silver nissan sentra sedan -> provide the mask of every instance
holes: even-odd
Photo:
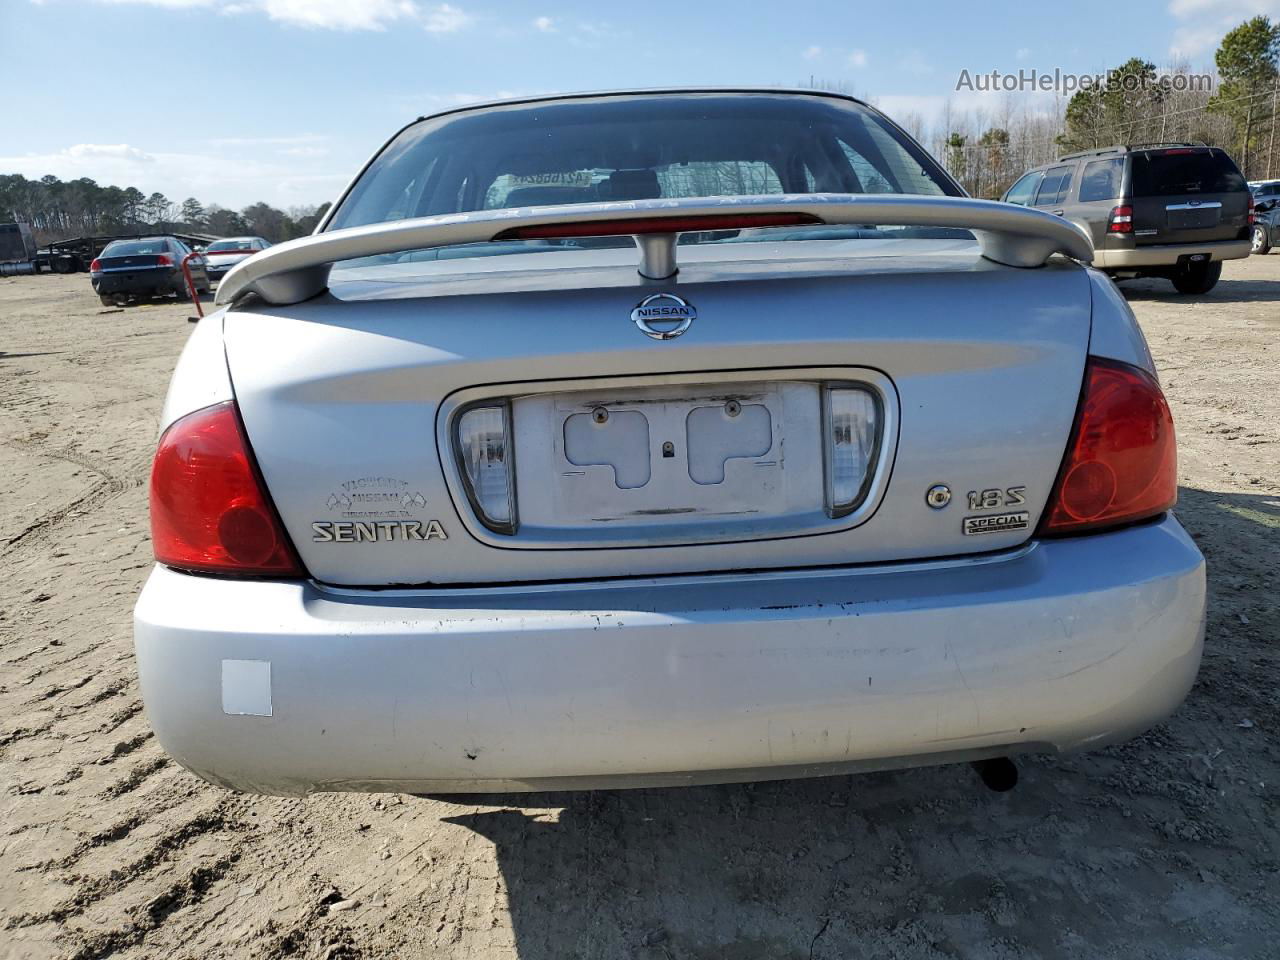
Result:
[[[410,123],[373,156],[312,236],[273,247],[231,269],[180,358],[164,409],[149,493],[156,565],[135,609],[136,651],[148,717],[169,754],[205,780],[245,791],[289,795],[341,790],[455,793],[726,782],[972,760],[1005,787],[1008,756],[1103,746],[1135,735],[1170,714],[1189,690],[1201,657],[1205,602],[1204,559],[1177,521],[1174,426],[1141,331],[1076,226],[1037,210],[970,198],[921,147],[878,111],[847,97],[808,91],[678,90],[547,97],[457,109]]]

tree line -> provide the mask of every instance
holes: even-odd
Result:
[[[1215,54],[1216,83],[1209,87],[1175,81],[1192,73],[1185,63],[1159,73],[1152,62],[1135,57],[1116,67],[1116,76],[1131,78],[1130,82],[1081,90],[1051,110],[1034,110],[1010,97],[996,111],[955,112],[948,105],[932,125],[916,112],[894,118],[933,153],[972,196],[997,198],[1027,169],[1052,161],[1064,153],[1124,144],[1198,140],[1228,150],[1249,180],[1280,177],[1280,25],[1258,15],[1227,32]],[[134,187],[102,186],[87,177],[65,182],[51,175],[35,180],[0,173],[0,223],[16,220],[31,223],[40,244],[80,235],[177,231],[227,236],[251,234],[278,242],[310,233],[330,205],[293,207],[285,212],[260,201],[238,211],[188,198],[176,204],[158,192],[148,195]],[[811,80],[808,85],[851,92],[849,84]]]
[[[21,221],[31,225],[39,244],[80,236],[180,232],[221,236],[256,235],[276,243],[311,233],[330,205],[290,207],[286,212],[261,201],[237,211],[214,204],[206,206],[192,196],[176,204],[157,191],[148,195],[134,187],[103,186],[88,177],[64,182],[51,174],[34,181],[17,174],[0,174],[0,222]]]
[[[948,104],[933,124],[916,112],[892,118],[922,143],[974,197],[998,198],[1025,171],[1067,153],[1124,144],[1199,141],[1226,149],[1249,180],[1280,178],[1280,25],[1261,15],[1244,22],[1226,34],[1215,54],[1216,82],[1207,87],[1183,81],[1193,73],[1185,63],[1158,72],[1155,64],[1135,56],[1116,68],[1115,76],[1135,78],[1128,82],[1082,90],[1049,109],[1034,109],[1010,96],[994,111],[955,111]],[[845,84],[810,81],[810,85],[850,91]]]

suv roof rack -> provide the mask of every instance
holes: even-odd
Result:
[[[1137,143],[1129,145],[1128,149],[1132,150],[1165,147],[1205,147],[1208,145],[1201,141],[1175,141],[1171,142],[1155,142]]]
[[[1123,153],[1136,150],[1166,147],[1204,147],[1208,146],[1202,141],[1172,141],[1168,142],[1147,142],[1112,146],[1062,155],[1054,162],[1061,162],[1067,160],[1118,153]]]
[[[1055,162],[1060,162],[1066,160],[1124,152],[1129,148],[1124,145],[1115,145],[1109,147],[1071,153],[1060,156]]]

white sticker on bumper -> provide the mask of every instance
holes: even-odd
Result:
[[[247,660],[222,660],[222,709],[225,714],[272,717],[271,686],[271,665],[269,661]]]

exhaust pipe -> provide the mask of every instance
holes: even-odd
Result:
[[[1013,761],[1007,757],[998,757],[984,760],[974,761],[971,765],[986,787],[995,792],[1001,793],[1010,791],[1016,786],[1018,779],[1018,773],[1017,768]]]

